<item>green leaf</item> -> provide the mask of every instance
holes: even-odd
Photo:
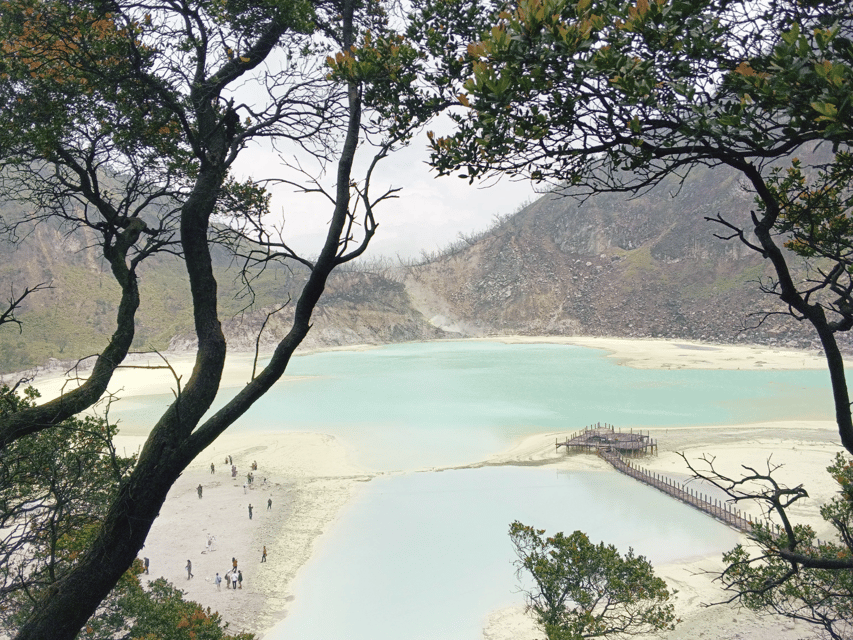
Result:
[[[838,114],[837,108],[834,104],[826,102],[811,102],[810,106],[821,115],[817,120],[819,121],[824,120],[835,120]]]

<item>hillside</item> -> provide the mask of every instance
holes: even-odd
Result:
[[[602,194],[584,201],[553,195],[545,196],[471,244],[447,252],[439,259],[409,269],[405,283],[418,308],[438,325],[477,334],[502,333],[682,338],[721,342],[738,341],[818,349],[815,334],[789,317],[771,317],[755,329],[763,310],[781,311],[777,299],[759,292],[757,281],[769,277],[769,265],[738,241],[717,238],[728,230],[704,219],[722,213],[732,220],[745,219],[753,205],[751,196],[742,189],[735,173],[722,169],[694,171],[682,187],[673,181],[633,199],[617,194]]]
[[[43,365],[54,359],[66,364],[98,352],[113,331],[120,291],[87,234],[64,235],[61,230],[44,224],[35,228],[21,243],[0,243],[0,282],[7,292],[21,292],[24,287],[46,282],[51,288],[31,295],[16,314],[23,326],[8,324],[0,327],[0,372],[19,371]],[[447,334],[429,323],[411,305],[402,283],[377,274],[349,270],[334,273],[315,312],[314,324],[302,347],[313,348],[351,344],[379,344],[398,341],[436,339]],[[238,269],[223,248],[215,252],[215,269],[219,283],[219,307],[230,349],[238,351],[252,351],[269,312],[284,307],[269,318],[259,341],[268,350],[287,332],[299,291],[307,276],[306,268],[297,264],[272,266],[252,282],[252,292],[245,288]],[[149,258],[139,271],[142,303],[137,318],[134,350],[191,350],[195,341],[186,275],[180,260],[170,254]]]
[[[393,342],[488,334],[601,335],[624,337],[685,338],[718,342],[747,342],[819,349],[814,332],[788,317],[774,316],[759,324],[757,313],[780,310],[776,298],[759,293],[757,281],[770,275],[767,264],[737,241],[716,238],[725,229],[704,219],[722,212],[732,219],[748,215],[753,201],[730,171],[696,170],[682,186],[672,182],[634,199],[608,193],[583,201],[547,194],[491,230],[422,264],[376,269],[355,266],[334,274],[317,309],[305,348]],[[16,245],[0,244],[0,281],[7,291],[50,281],[52,289],[33,295],[17,315],[24,325],[20,334],[14,324],[0,327],[0,371],[18,371],[56,359],[67,362],[97,352],[112,331],[118,291],[86,234],[68,235],[42,224]],[[149,260],[140,274],[143,305],[138,315],[136,349],[187,350],[194,341],[185,274],[177,257],[164,256]],[[299,265],[270,269],[253,283],[253,304],[224,249],[216,258],[224,326],[231,350],[251,350],[267,314],[297,293],[307,274]],[[260,341],[269,348],[286,332],[293,302],[268,320]]]

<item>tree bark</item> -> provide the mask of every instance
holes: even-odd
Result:
[[[332,270],[345,260],[338,255],[350,213],[349,193],[352,168],[361,128],[361,98],[357,86],[350,84],[348,94],[349,117],[346,136],[338,164],[338,182],[335,207],[323,248],[298,299],[292,328],[277,347],[269,364],[222,408],[202,425],[198,424],[216,396],[225,360],[226,346],[217,311],[216,288],[207,236],[209,220],[225,176],[223,147],[207,156],[220,162],[203,163],[193,191],[181,211],[182,242],[193,303],[195,327],[199,344],[194,368],[189,381],[152,430],[134,470],[120,488],[118,497],[111,506],[95,542],[72,570],[55,583],[17,634],[14,640],[72,640],[135,559],[173,484],[193,458],[248,410],[283,374],[293,353],[310,329],[310,318]],[[354,0],[345,0],[342,12],[345,48],[352,44]],[[203,110],[209,102],[206,98],[195,103]]]

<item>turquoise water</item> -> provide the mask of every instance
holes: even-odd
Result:
[[[612,423],[623,429],[668,426],[745,423],[770,420],[833,419],[828,374],[824,371],[640,370],[618,365],[602,351],[566,345],[542,344],[509,345],[500,343],[460,341],[394,345],[363,351],[335,351],[295,357],[284,379],[234,426],[231,431],[250,430],[319,431],[334,435],[347,446],[354,461],[368,468],[386,470],[458,465],[504,449],[521,436],[550,431],[571,431],[596,422]],[[167,395],[133,399],[132,409],[114,405],[112,414],[129,424],[144,424],[173,398]],[[230,391],[223,388],[215,406],[222,406]]]
[[[663,494],[618,474],[605,472],[559,472],[552,469],[501,467],[412,474],[376,479],[366,486],[360,498],[347,508],[331,533],[321,540],[317,551],[292,586],[296,597],[285,620],[267,634],[263,640],[478,640],[489,612],[523,602],[512,562],[515,558],[507,533],[513,519],[552,532],[582,530],[595,542],[603,540],[626,552],[631,546],[655,565],[727,550],[737,544],[736,532]]]
[[[597,350],[554,344],[518,345],[484,342],[444,342],[390,346],[364,351],[335,351],[294,358],[285,378],[231,430],[315,431],[335,435],[358,463],[376,470],[404,470],[455,465],[482,459],[509,446],[520,436],[553,431],[569,432],[600,421],[623,428],[731,424],[790,419],[832,419],[828,374],[822,371],[639,370],[620,366]],[[292,591],[297,595],[286,619],[264,640],[478,640],[488,612],[520,601],[507,529],[514,519],[553,532],[583,530],[595,541],[613,543],[624,552],[630,546],[656,564],[726,551],[735,544],[736,534],[714,520],[654,490],[612,472],[565,473],[546,468],[502,467],[399,474],[373,479],[345,509],[336,525],[320,539],[315,555],[300,572]],[[172,397],[152,396],[113,406],[112,413],[126,423],[146,425]],[[224,388],[217,402],[220,407],[230,392]]]

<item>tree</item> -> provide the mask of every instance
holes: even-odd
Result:
[[[848,3],[835,1],[667,0],[517,0],[491,8],[488,28],[455,49],[456,65],[447,67],[461,108],[455,115],[456,130],[446,137],[432,136],[433,163],[443,174],[457,171],[470,180],[501,173],[554,183],[559,192],[584,198],[603,192],[641,193],[671,176],[684,182],[692,167],[726,165],[739,171],[757,203],[751,212],[722,212],[709,219],[721,226],[720,237],[741,241],[768,261],[776,277],[760,283],[761,291],[777,296],[795,320],[810,322],[821,341],[829,370],[841,444],[853,454],[853,423],[842,354],[837,339],[853,327],[853,269],[850,222],[853,211],[853,92],[853,18]],[[705,473],[729,491],[733,500],[759,499],[782,524],[781,533],[758,525],[751,534],[759,549],[741,547],[726,556],[730,566],[720,578],[742,603],[820,624],[828,634],[849,635],[849,572],[851,567],[846,494],[831,516],[842,544],[812,548],[813,533],[788,521],[786,507],[806,494],[802,488],[786,489],[774,481],[772,467],[761,474],[750,467],[740,480]],[[420,11],[430,25],[444,3],[425,2]],[[764,491],[749,487],[749,482],[764,482]]]
[[[696,465],[687,463],[696,476],[713,483],[736,502],[747,500],[759,501],[768,517],[774,516],[781,524],[780,528],[769,521],[755,523],[748,535],[751,545],[739,545],[722,556],[727,568],[718,576],[723,588],[732,594],[725,602],[735,602],[755,611],[769,611],[784,617],[809,623],[834,640],[853,638],[853,460],[839,454],[827,470],[839,485],[839,494],[820,508],[821,515],[836,531],[835,541],[818,541],[812,527],[793,523],[788,514],[790,507],[808,495],[802,485],[791,488],[780,485],[772,476],[777,467],[768,462],[766,471],[745,467],[747,473],[736,479],[715,470],[713,459],[703,458],[703,468],[697,470]]]
[[[7,308],[0,314],[0,325],[7,324],[16,324],[21,330],[21,322],[16,318],[15,314],[16,310],[20,308],[25,299],[33,293],[51,288],[47,283],[39,283],[31,288],[26,286],[21,293],[17,294],[13,290],[10,295]]]
[[[0,459],[0,592],[4,605],[0,611],[0,632],[11,635],[50,588],[73,568],[91,541],[122,481],[132,469],[135,459],[118,456],[112,442],[116,429],[104,418],[89,416],[83,418],[71,418],[54,428],[22,437],[3,449]],[[140,578],[144,569],[138,558],[123,575],[86,624],[86,638],[109,640],[120,637],[229,640],[219,614],[204,610],[198,603],[184,601],[182,592],[161,578],[143,588]],[[39,393],[29,386],[21,395],[5,386],[0,388],[0,415],[31,408]],[[252,634],[241,634],[233,640],[252,640]]]
[[[118,487],[133,466],[134,459],[118,457],[111,443],[116,428],[102,418],[87,416],[83,418],[70,418],[53,429],[28,435],[7,446],[0,456],[0,590],[4,603],[0,616],[0,628],[11,632],[24,614],[28,614],[48,588],[68,572],[92,537]],[[4,385],[0,390],[0,415],[4,416],[33,406],[38,394],[33,388],[26,388],[23,397]]]
[[[655,576],[651,564],[642,556],[635,556],[631,548],[623,557],[613,545],[592,544],[587,535],[577,530],[567,537],[561,532],[546,538],[544,530],[537,530],[516,521],[510,525],[510,536],[518,559],[515,563],[520,579],[530,576],[534,586],[529,590],[525,589],[528,610],[532,612],[549,640],[578,640],[582,638],[614,636],[619,637],[640,635],[672,629],[675,623],[674,608],[669,601],[674,595],[663,580]]]
[[[255,636],[251,633],[228,634],[228,624],[223,622],[219,614],[195,602],[184,600],[182,591],[161,577],[149,582],[144,589],[140,580],[143,569],[141,561],[137,559],[96,614],[85,626],[85,637],[97,640],[109,640],[119,637],[147,640],[254,640]]]
[[[385,136],[386,122],[362,100],[372,85],[387,87],[412,77],[404,65],[413,62],[389,28],[389,18],[380,3],[345,0],[282,2],[275,0],[156,0],[144,3],[119,0],[5,0],[0,4],[3,56],[0,60],[0,192],[27,205],[24,218],[5,221],[6,232],[17,238],[32,224],[57,224],[97,245],[121,290],[114,331],[86,381],[54,400],[0,417],[0,447],[4,450],[27,436],[59,429],[64,421],[102,399],[114,370],[121,365],[133,343],[141,264],[158,252],[181,256],[190,288],[198,347],[190,380],[176,380],[175,400],[154,425],[134,467],[123,478],[73,566],[46,589],[15,638],[72,640],[131,566],[173,483],[194,457],[216,439],[280,378],[296,348],[310,329],[312,312],[333,269],[362,255],[376,230],[375,206],[393,196],[393,189],[372,195],[370,181],[377,164],[412,131],[405,127]],[[246,278],[276,262],[298,261],[311,271],[294,305],[291,328],[266,365],[215,414],[202,420],[218,392],[227,348],[221,327],[210,248],[215,241],[228,247],[243,259]],[[334,185],[326,189],[318,176],[306,176],[301,189],[326,194],[329,207],[328,235],[314,258],[298,255],[266,225],[268,197],[261,181],[238,181],[228,173],[240,152],[255,139],[292,144],[333,175]],[[371,40],[383,45],[382,55],[360,65],[352,77],[334,73],[326,57],[346,63],[352,46]],[[368,156],[364,178],[357,181],[353,166],[359,145]]]
[[[442,174],[458,171],[469,180],[502,173],[555,183],[558,192],[583,198],[603,191],[637,193],[651,188],[670,175],[684,181],[692,167],[726,165],[739,171],[758,204],[752,212],[721,212],[711,219],[721,227],[720,237],[739,240],[770,262],[776,277],[761,283],[761,290],[777,296],[795,319],[811,323],[821,341],[831,378],[838,427],[843,446],[853,454],[853,425],[843,360],[836,337],[853,328],[853,288],[850,234],[853,122],[853,22],[848,3],[835,0],[754,2],[750,0],[686,2],[678,0],[519,0],[491,5],[489,29],[453,50],[456,62],[446,68],[461,108],[455,114],[456,130],[446,137],[432,136],[432,162]],[[420,13],[433,30],[441,27],[433,18],[447,2],[425,2]]]

